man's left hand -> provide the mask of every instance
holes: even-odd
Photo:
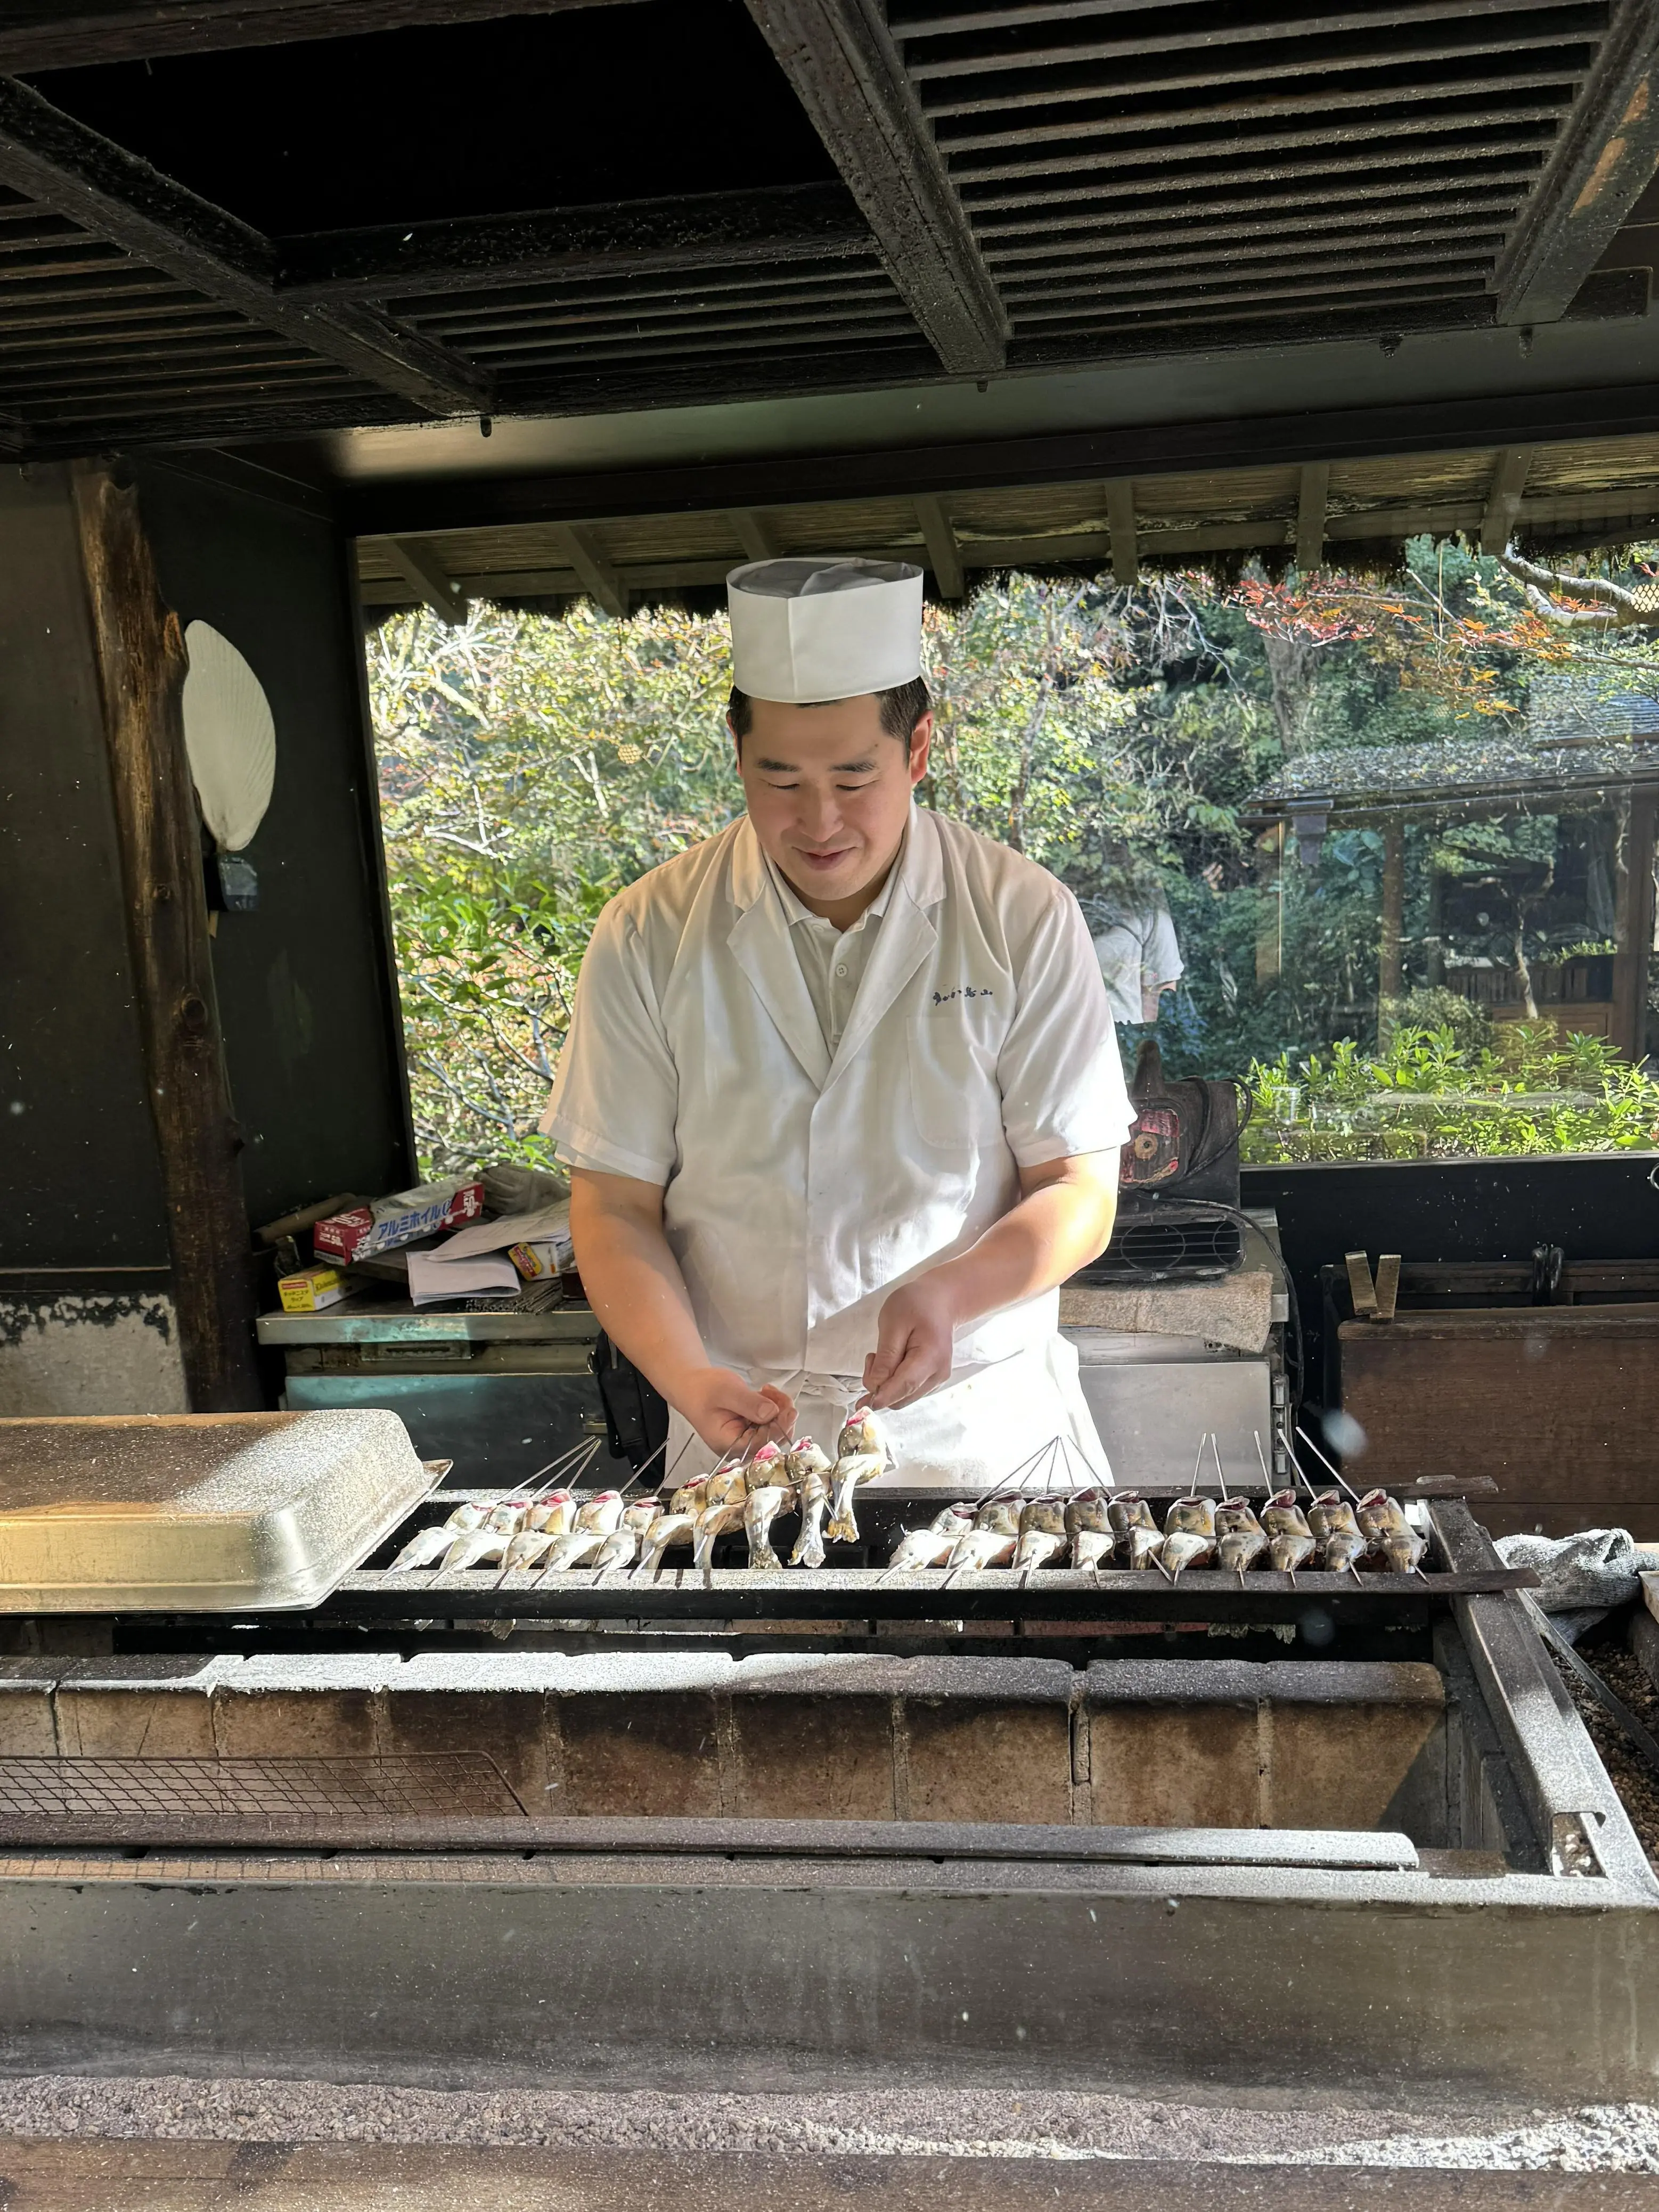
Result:
[[[880,1310],[878,1346],[865,1361],[863,1382],[867,1407],[878,1411],[907,1405],[947,1382],[951,1373],[956,1315],[949,1287],[927,1273],[892,1291]]]

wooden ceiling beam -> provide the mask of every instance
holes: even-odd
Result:
[[[447,574],[432,549],[417,540],[390,538],[378,542],[386,558],[441,621],[453,628],[465,623],[470,611],[468,599],[459,586]]]
[[[981,374],[1003,367],[1010,333],[1008,320],[923,111],[876,0],[746,0],[746,4],[870,226],[885,267],[942,365],[951,373]]]
[[[843,258],[872,252],[870,228],[844,185],[830,183],[590,205],[517,216],[381,226],[276,240],[276,287],[293,298],[313,301],[434,295],[539,280],[561,281],[597,277],[622,281],[649,274]]]
[[[751,562],[778,558],[779,548],[776,534],[766,515],[753,508],[728,509],[727,517],[747,559]]]
[[[0,77],[0,179],[151,266],[199,290],[265,331],[277,333],[368,381],[440,416],[492,410],[493,380],[471,364],[354,302],[315,308],[280,298],[274,289],[274,254],[270,240],[223,210],[201,198],[49,103],[40,93],[12,79]]]
[[[629,591],[601,548],[593,531],[579,524],[557,526],[551,533],[586,592],[604,611],[620,620],[629,613]]]
[[[965,586],[962,552],[942,499],[926,495],[915,501],[914,507],[940,598],[951,602],[963,598]]]
[[[1295,560],[1297,570],[1305,576],[1316,573],[1322,564],[1326,533],[1330,470],[1328,462],[1304,463],[1299,472]]]
[[[578,6],[605,4],[607,0],[90,0],[88,4],[63,4],[63,0],[35,0],[35,4],[11,4],[0,12],[0,75],[315,40],[440,24],[475,22],[511,15],[553,14]]]
[[[1507,547],[1519,514],[1533,456],[1531,447],[1519,447],[1503,448],[1496,457],[1480,532],[1480,550],[1486,554],[1502,554]]]
[[[1105,495],[1108,537],[1114,580],[1120,586],[1134,586],[1139,576],[1133,480],[1125,477],[1107,483]]]
[[[1659,11],[1650,0],[1621,0],[1554,150],[1498,261],[1492,282],[1499,321],[1515,325],[1553,321],[1563,317],[1659,167]]]

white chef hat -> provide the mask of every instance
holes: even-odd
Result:
[[[921,568],[908,564],[864,559],[778,558],[740,566],[727,576],[735,685],[753,698],[789,703],[817,703],[895,689],[920,676],[923,582]]]

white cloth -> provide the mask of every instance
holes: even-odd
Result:
[[[789,926],[789,933],[826,1044],[833,1055],[846,1027],[900,867],[896,862],[878,894],[861,915],[844,932],[807,908],[769,858],[766,866]]]
[[[584,960],[569,1035],[543,1124],[567,1164],[663,1185],[665,1224],[710,1359],[762,1376],[859,1376],[876,1340],[879,1306],[895,1285],[969,1247],[1018,1200],[1018,1169],[1121,1146],[1132,1121],[1111,1018],[1085,927],[1073,896],[1036,864],[947,818],[915,809],[884,916],[839,1048],[828,1047],[757,842],[747,818],[643,878],[605,908]],[[1059,1299],[1051,1291],[986,1316],[957,1333],[953,1384],[1026,1352],[1052,1359]],[[1028,1369],[1009,1365],[1004,1379],[1015,1395]]]
[[[1161,993],[1176,985],[1185,970],[1172,919],[1162,892],[1141,907],[1127,912],[1095,935],[1092,941],[1113,1015],[1119,1021],[1138,1024],[1157,1021]]]
[[[746,564],[731,572],[727,579],[734,683],[753,698],[787,703],[821,703],[897,688],[920,676],[923,571],[912,564],[853,558],[785,557]]]

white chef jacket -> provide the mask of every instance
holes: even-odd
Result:
[[[789,923],[747,817],[655,870],[614,898],[601,915],[581,969],[573,1018],[543,1125],[567,1164],[663,1186],[665,1227],[711,1360],[760,1376],[857,1377],[876,1342],[880,1304],[896,1285],[970,1246],[1018,1200],[1018,1169],[1121,1145],[1132,1120],[1105,990],[1086,927],[1072,894],[1034,862],[948,818],[915,807],[885,912],[838,1048],[828,1045],[789,936]],[[1054,1367],[1059,1293],[1050,1290],[959,1329],[950,1391],[1006,1362],[1010,1382]]]

